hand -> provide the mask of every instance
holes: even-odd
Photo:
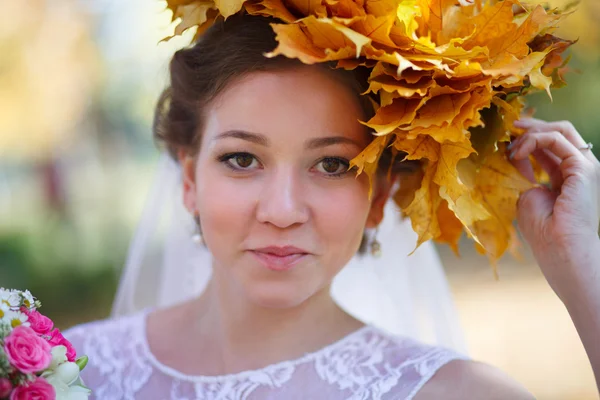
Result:
[[[525,129],[525,133],[509,145],[510,158],[522,174],[532,179],[533,175],[528,156],[532,155],[550,176],[551,184],[550,188],[540,186],[523,193],[518,204],[518,225],[523,235],[531,247],[535,257],[550,285],[563,302],[574,292],[583,289],[590,277],[600,275],[600,260],[594,259],[599,250],[600,244],[598,233],[600,210],[600,163],[589,149],[580,149],[586,147],[586,143],[570,122],[548,122],[527,118],[516,122],[514,126]]]

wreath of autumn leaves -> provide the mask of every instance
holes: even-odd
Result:
[[[494,262],[508,249],[515,252],[519,241],[513,224],[519,195],[533,186],[506,160],[505,147],[511,138],[524,133],[512,125],[524,109],[524,95],[538,89],[550,92],[550,88],[563,86],[564,61],[561,55],[573,42],[552,35],[553,30],[570,11],[566,9],[548,10],[541,6],[532,7],[514,0],[166,0],[177,24],[175,36],[195,26],[197,38],[218,18],[226,18],[242,10],[254,15],[271,16],[283,21],[272,25],[279,46],[266,56],[283,55],[310,64],[334,60],[340,68],[353,69],[360,65],[371,68],[367,94],[378,99],[377,110],[373,118],[363,123],[374,131],[375,139],[351,164],[372,178],[383,150],[388,147],[397,152],[404,152],[408,160],[422,160],[422,170],[412,176],[403,177],[402,186],[394,198],[418,235],[418,245],[430,239],[449,244],[458,254],[458,242],[463,230],[475,240],[477,248]],[[544,173],[537,169],[539,179]]]

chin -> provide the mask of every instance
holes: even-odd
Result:
[[[251,282],[246,289],[246,295],[251,303],[258,305],[265,308],[280,309],[284,309],[297,307],[311,297],[316,292],[297,281],[292,282]]]

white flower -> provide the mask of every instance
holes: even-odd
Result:
[[[21,325],[26,326],[30,326],[27,315],[18,311],[14,311],[9,309],[9,311],[4,315],[6,316],[2,319],[6,322],[13,328],[14,328]]]
[[[51,352],[52,356],[52,360],[50,366],[46,369],[49,371],[55,371],[58,367],[60,365],[68,361],[66,354],[68,349],[63,345],[59,345],[52,347]]]
[[[13,289],[9,290],[3,289],[0,293],[0,302],[5,304],[12,308],[19,308],[21,305],[21,296],[19,291]]]
[[[12,313],[9,306],[3,302],[0,302],[0,321],[8,322],[8,314],[11,313]]]
[[[87,400],[91,394],[91,390],[87,389],[79,377],[79,369],[75,363],[68,362],[60,365],[56,372],[50,373],[45,372],[42,376],[54,387],[56,394],[56,400]]]
[[[35,306],[35,300],[32,294],[31,294],[29,290],[25,290],[25,291],[20,293],[23,299],[23,302],[26,307],[31,309],[35,309],[34,304]]]

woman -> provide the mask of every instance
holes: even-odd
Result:
[[[411,166],[382,157],[370,197],[368,179],[349,168],[349,163],[373,138],[359,122],[374,112],[359,94],[364,91],[365,78],[361,73],[330,69],[327,65],[306,66],[292,59],[262,57],[276,45],[268,19],[237,15],[213,26],[194,47],[177,52],[171,63],[171,85],[158,104],[155,135],[180,162],[183,176],[183,199],[188,212],[195,218],[205,244],[213,257],[213,276],[202,296],[166,309],[148,310],[130,317],[93,323],[72,329],[67,336],[91,361],[82,376],[97,398],[193,399],[531,399],[524,388],[492,367],[472,361],[455,352],[387,334],[350,316],[334,302],[328,291],[334,277],[361,247],[365,229],[378,227],[395,177],[402,183],[403,171]],[[595,260],[600,254],[598,234],[598,162],[570,124],[525,120],[517,123],[528,132],[512,144],[510,158],[527,174],[527,157],[532,153],[550,173],[554,190],[536,188],[524,194],[520,200],[518,222],[552,288],[567,306],[597,374],[600,369],[600,349],[595,338],[600,334],[600,276]]]

